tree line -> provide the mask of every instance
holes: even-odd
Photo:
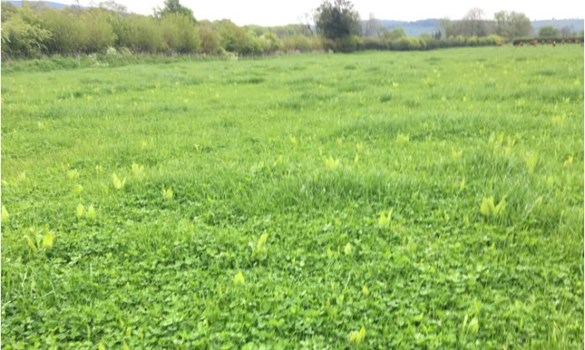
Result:
[[[372,14],[366,22],[360,22],[359,17],[351,2],[347,0],[337,0],[329,1],[325,0],[315,13],[315,19],[318,30],[325,39],[324,44],[325,48],[330,47],[339,51],[349,51],[362,49],[399,50],[420,50],[449,47],[468,46],[500,45],[514,40],[533,36],[533,31],[530,19],[524,13],[501,11],[495,13],[493,19],[487,19],[483,11],[478,8],[473,8],[460,20],[440,19],[439,28],[435,33],[422,35],[416,38],[406,36],[405,32],[400,28],[389,30],[382,25]],[[570,31],[560,31],[549,25],[540,29],[537,35],[541,38],[560,38],[574,36]],[[580,33],[581,39],[584,33]]]
[[[152,15],[130,14],[125,7],[111,0],[99,2],[98,7],[86,8],[73,6],[60,10],[46,8],[40,3],[26,3],[21,7],[16,7],[9,3],[2,3],[1,11],[2,31],[2,58],[33,58],[47,55],[112,54],[130,54],[134,53],[175,55],[184,54],[218,55],[233,54],[241,56],[271,54],[278,52],[335,51],[349,51],[369,49],[390,50],[426,50],[440,47],[498,45],[509,39],[528,35],[531,30],[530,21],[525,15],[513,12],[498,12],[493,21],[486,21],[481,10],[473,9],[460,21],[441,20],[441,30],[435,33],[418,37],[408,37],[400,28],[390,31],[380,25],[373,16],[369,21],[362,21],[350,0],[323,0],[320,6],[301,23],[275,27],[249,26],[239,26],[228,20],[211,21],[197,20],[190,9],[180,4],[179,0],[165,0],[162,7],[156,9]]]

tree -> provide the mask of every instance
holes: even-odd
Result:
[[[538,37],[542,38],[556,38],[560,36],[560,31],[557,29],[551,26],[545,26],[539,29]]]
[[[360,35],[361,31],[360,17],[357,11],[353,9],[353,4],[347,0],[334,0],[331,3],[329,0],[325,0],[317,9],[314,17],[316,21],[317,32],[325,38],[327,39],[334,40],[345,39],[353,35]]]
[[[565,27],[561,28],[560,33],[563,38],[568,38],[573,36],[574,34],[573,30],[572,28],[568,26],[563,26]]]
[[[484,12],[479,8],[471,8],[463,18],[461,22],[462,28],[462,34],[466,36],[485,36],[488,34],[486,24],[484,20]]]
[[[494,18],[496,29],[496,34],[502,36],[506,37],[510,37],[508,32],[509,28],[509,13],[505,11],[499,11],[494,14]]]
[[[303,30],[303,34],[309,36],[313,36],[314,34],[313,29],[311,24],[314,20],[313,15],[307,12],[302,15],[298,17],[299,25]]]
[[[511,39],[521,37],[525,37],[529,35],[532,30],[530,19],[523,13],[500,11],[494,14],[494,19],[496,28],[496,34]]]
[[[454,25],[452,21],[450,19],[446,18],[442,18],[440,19],[439,20],[439,25],[441,36],[445,38],[446,39],[454,35]]]
[[[197,22],[193,14],[192,10],[180,4],[179,0],[165,0],[163,8],[159,8],[155,10],[155,16],[159,18],[163,17],[170,14],[180,14],[189,18],[192,23]]]
[[[374,37],[380,35],[383,30],[385,30],[380,20],[376,19],[373,13],[370,13],[368,21],[365,22],[364,29],[364,33],[363,33],[365,37]]]

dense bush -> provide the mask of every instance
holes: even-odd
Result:
[[[64,54],[77,53],[81,51],[84,45],[84,27],[79,16],[70,11],[63,11],[50,10],[41,12],[42,24],[45,29],[51,33],[51,37],[45,43],[48,54]]]
[[[11,13],[7,15],[3,12],[2,29],[2,55],[4,58],[16,56],[29,57],[34,57],[39,56],[42,52],[46,50],[46,44],[52,37],[52,33],[48,30],[42,27],[41,19],[30,8],[25,8],[20,11]],[[5,21],[5,17],[9,17],[9,20]]]
[[[295,36],[286,37],[282,38],[283,47],[285,51],[290,52],[307,52],[319,50],[322,50],[323,46],[321,39],[315,36],[293,35]]]
[[[120,46],[130,48],[133,52],[152,53],[161,52],[164,47],[164,42],[162,34],[157,25],[156,19],[155,18],[136,15],[131,15],[126,20],[122,30],[118,33],[119,37]]]
[[[200,41],[199,53],[214,55],[220,54],[223,50],[220,41],[221,39],[216,31],[212,27],[211,23],[207,22],[208,23],[200,23],[198,27],[198,34]]]
[[[422,50],[426,49],[426,43],[422,40],[418,38],[408,37],[402,37],[396,41],[390,42],[389,48],[393,50],[404,51],[418,50]]]
[[[159,19],[160,30],[162,33],[164,44],[164,50],[168,53],[191,53],[196,52],[199,46],[199,38],[197,29],[191,24],[191,19],[185,15],[179,14],[169,14]]]
[[[107,19],[107,14],[105,11],[97,9],[91,9],[93,10],[83,11],[80,17],[82,32],[82,48],[85,53],[105,52],[107,48],[114,45],[116,37],[111,24]]]
[[[259,38],[261,51],[265,53],[273,53],[279,51],[283,48],[283,44],[275,34],[271,32],[267,32],[262,34]]]
[[[234,53],[242,53],[247,50],[244,49],[252,47],[248,33],[244,29],[239,27],[231,21],[227,20],[223,20],[218,23],[217,28],[219,34],[220,40],[221,45],[226,51]]]

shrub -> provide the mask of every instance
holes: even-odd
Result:
[[[134,52],[153,53],[162,52],[164,48],[164,43],[161,31],[158,28],[156,20],[151,17],[147,17],[138,15],[131,15],[127,17],[126,24],[123,29],[119,34],[119,41],[121,46],[128,48]]]
[[[260,45],[261,47],[261,51],[264,53],[273,53],[282,49],[283,45],[281,41],[275,34],[271,32],[269,32],[262,34],[259,38]]]
[[[207,54],[215,55],[219,54],[223,51],[220,42],[220,38],[216,31],[214,31],[211,25],[207,24],[199,24],[198,28],[199,42],[200,40],[199,52]]]
[[[426,49],[426,43],[420,39],[411,37],[403,37],[390,43],[390,48],[396,50],[404,51],[413,50],[422,50]]]
[[[293,35],[295,36],[286,37],[282,39],[283,49],[288,52],[306,52],[322,50],[324,46],[321,38],[314,36],[309,37],[302,35]]]
[[[166,15],[161,18],[159,23],[164,45],[164,50],[168,53],[193,53],[199,48],[199,36],[197,31],[193,25],[190,18],[181,14],[172,13]]]
[[[2,57],[36,57],[46,50],[46,46],[51,37],[51,32],[43,28],[40,18],[28,7],[25,7],[12,14],[8,20],[2,23],[2,35],[1,39],[2,45]]]
[[[81,15],[80,22],[81,32],[82,30],[81,45],[82,50],[86,53],[105,52],[107,49],[115,44],[116,36],[114,33],[112,26],[107,20],[105,11],[98,9],[93,9],[91,10],[83,11]]]

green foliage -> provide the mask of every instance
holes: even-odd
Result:
[[[245,279],[244,275],[240,272],[236,273],[233,278],[233,283],[237,285],[241,285],[245,284]]]
[[[163,51],[165,47],[165,43],[159,26],[159,22],[154,18],[137,15],[130,15],[127,18],[118,35],[120,44],[122,47],[126,47],[135,52],[155,53]]]
[[[186,54],[222,55],[229,53],[226,57],[241,56],[256,56],[281,52],[290,53],[324,51],[347,52],[358,50],[424,50],[447,47],[501,45],[504,40],[499,36],[465,36],[456,23],[445,29],[446,35],[424,35],[417,38],[407,37],[403,29],[398,28],[391,31],[378,29],[375,18],[370,18],[370,36],[361,37],[359,18],[351,3],[344,0],[331,1],[324,1],[318,11],[321,19],[320,36],[313,35],[311,25],[303,24],[274,27],[247,26],[241,27],[228,20],[195,22],[190,12],[177,1],[167,1],[164,10],[159,9],[155,17],[127,13],[125,7],[112,1],[101,2],[98,8],[83,9],[75,8],[60,11],[38,8],[6,6],[3,12],[2,51],[4,58],[36,58],[44,55],[77,56],[77,67],[83,66],[80,54],[88,54],[95,65],[101,64],[99,56],[105,54],[109,57],[104,64],[117,65],[129,59],[130,54],[148,55],[157,54],[169,55]],[[517,29],[516,20],[521,15],[503,13],[510,18],[508,27]],[[114,61],[113,58],[121,56],[123,60]],[[137,57],[134,62],[142,59]]]
[[[2,205],[1,210],[1,222],[5,224],[10,221],[10,216],[8,211],[4,205]]]
[[[426,47],[425,43],[422,39],[414,38],[402,37],[395,42],[391,43],[390,47],[393,49],[401,51],[419,50],[427,48]]]
[[[258,239],[257,243],[252,244],[252,258],[258,261],[262,261],[267,259],[268,255],[268,250],[267,245],[268,235],[267,233],[263,233]]]
[[[353,331],[351,332],[349,337],[349,341],[351,345],[358,345],[363,343],[366,336],[366,331],[365,327],[362,326],[359,331]]]
[[[560,31],[557,29],[551,26],[545,26],[541,28],[540,27],[538,34],[539,38],[555,38],[560,37]]]
[[[261,49],[260,44],[256,36],[252,31],[248,31],[246,28],[240,27],[228,20],[222,20],[217,23],[218,32],[221,39],[221,45],[226,51],[241,55],[250,55],[259,54]]]
[[[170,15],[173,16],[185,17],[193,24],[197,23],[193,14],[192,10],[182,5],[179,0],[165,0],[163,8],[159,8],[155,10],[155,17],[163,18]]]
[[[323,50],[328,51],[330,50],[336,52],[351,52],[356,51],[360,42],[360,38],[356,36],[348,36],[336,39],[331,39],[323,38],[322,42]]]
[[[476,8],[471,8],[461,20],[452,21],[448,19],[440,19],[441,37],[448,38],[460,36],[465,37],[484,37],[494,33],[493,23],[485,19],[483,10]]]
[[[384,40],[389,42],[391,41],[395,41],[400,39],[406,37],[406,34],[402,28],[396,28],[390,31],[385,29],[381,31],[380,35],[379,36]]]
[[[494,14],[495,25],[496,27],[495,31],[497,35],[511,39],[528,36],[531,32],[532,28],[530,20],[525,14],[521,13],[513,12],[500,11]]]
[[[213,29],[212,24],[208,22],[206,23],[200,22],[197,29],[200,42],[200,46],[199,50],[203,53],[212,55],[216,55],[222,52],[222,47],[220,41],[221,40],[219,34]]]
[[[2,57],[6,58],[11,57],[34,57],[38,56],[45,51],[48,42],[52,36],[51,32],[43,28],[39,16],[28,7],[24,7],[15,12],[3,12],[3,16],[7,19],[2,21],[2,34],[1,38],[2,46]]]
[[[128,56],[65,57],[14,62],[2,71],[2,303],[2,343],[6,349],[262,349],[576,349],[583,345],[583,74],[583,49],[577,45],[528,47],[485,47],[419,52],[363,52],[347,55],[304,54],[235,61],[140,55]]]
[[[114,46],[116,38],[113,28],[108,19],[109,14],[105,11],[98,9],[91,9],[93,10],[83,11],[80,17],[80,21],[82,25],[81,29],[84,36],[82,39],[82,48],[85,53],[105,52],[110,47]]]
[[[316,23],[317,31],[322,37],[328,41],[336,42],[335,44],[329,45],[331,49],[338,49],[344,51],[352,47],[351,41],[352,36],[356,36],[361,34],[361,23],[359,13],[353,8],[353,4],[349,1],[345,0],[324,0],[317,9],[314,16]]]
[[[2,24],[3,55],[7,57],[35,57],[43,54],[60,55],[105,53],[109,48],[115,48],[119,51],[130,50],[137,53],[196,53],[199,49],[199,33],[192,18],[181,11],[175,11],[173,6],[157,19],[148,16],[136,15],[126,15],[123,8],[111,1],[101,4],[100,8],[56,10],[34,10],[29,7],[13,10],[9,5],[3,15],[5,19]],[[215,54],[220,50],[213,50]]]
[[[283,47],[282,43],[278,37],[272,32],[266,32],[261,35],[258,39],[260,43],[260,48],[261,52],[266,53],[273,53],[282,49]]]
[[[282,41],[284,49],[288,52],[307,52],[318,51],[322,50],[323,46],[321,39],[315,36],[309,37],[302,35],[296,35],[292,36],[283,37]]]
[[[181,14],[172,13],[164,16],[160,19],[159,27],[164,43],[165,50],[169,52],[180,53],[192,53],[196,52],[199,46],[199,37],[197,29],[192,25],[189,18]]]
[[[486,21],[484,19],[484,13],[482,9],[478,8],[471,8],[466,14],[458,23],[460,32],[457,34],[470,37],[481,37],[489,35]]]
[[[446,39],[439,39],[429,36],[422,36],[418,38],[412,37],[401,37],[396,40],[388,40],[383,36],[376,38],[362,38],[357,45],[359,50],[396,50],[400,51],[423,50],[430,50],[440,48],[469,47],[470,46],[499,46],[503,44],[505,39],[496,35],[490,35],[486,37],[466,37],[462,36],[450,37]]]
[[[40,13],[43,22],[43,26],[51,33],[51,39],[47,45],[47,51],[51,54],[65,54],[78,53],[82,52],[85,46],[85,40],[87,37],[86,28],[77,12],[66,10],[62,11],[52,10],[47,10]]]
[[[480,211],[483,216],[488,217],[497,217],[503,215],[505,212],[506,207],[506,203],[505,199],[500,200],[496,206],[493,198],[495,197],[491,196],[483,199],[480,207]]]
[[[9,20],[12,16],[18,12],[18,10],[16,6],[9,2],[2,2],[2,5],[0,6],[1,14],[1,22],[3,23]]]
[[[119,176],[115,173],[113,173],[112,176],[112,183],[115,190],[120,190],[124,189],[126,182],[126,178],[123,179],[123,180],[119,178]]]

